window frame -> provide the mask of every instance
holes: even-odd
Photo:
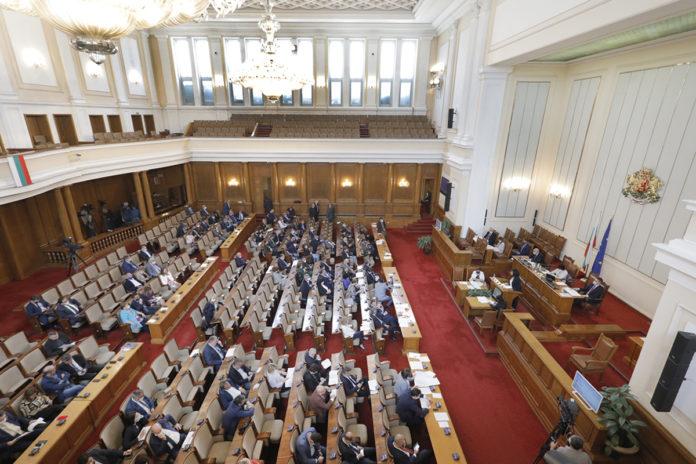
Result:
[[[230,106],[245,106],[244,87],[239,84],[234,84],[232,81],[232,73],[230,69],[230,62],[228,59],[228,43],[235,41],[239,50],[240,61],[239,66],[244,62],[244,55],[243,38],[239,37],[223,37],[223,48],[224,70],[227,84],[228,102]],[[236,95],[234,88],[235,85],[239,86],[241,90],[239,97],[239,99],[235,99]]]
[[[172,59],[174,66],[178,88],[178,100],[180,106],[196,106],[197,104],[196,88],[193,84],[196,79],[195,65],[195,61],[192,42],[190,37],[181,36],[179,37],[172,37],[171,40]],[[180,67],[177,62],[177,42],[186,42],[189,57],[190,77],[183,77],[180,73]],[[190,81],[192,101],[188,102],[184,95],[185,82]]]
[[[383,107],[394,107],[395,99],[395,86],[398,69],[397,65],[399,64],[399,40],[395,38],[381,38],[379,44],[379,58],[378,62],[379,66],[378,73],[379,78],[378,80],[379,84],[377,100],[378,98],[378,106]],[[393,43],[392,72],[391,77],[383,77],[382,55],[383,51],[383,44],[386,42]],[[388,83],[390,88],[389,103],[383,103],[382,86]]]
[[[398,107],[409,107],[413,106],[413,102],[415,78],[417,70],[418,52],[418,39],[400,39],[398,46],[399,50],[398,53],[398,89],[399,93],[398,98]],[[401,70],[403,58],[403,46],[405,42],[414,42],[414,67],[412,71],[412,78],[401,78]],[[407,104],[402,104],[402,86],[405,82],[410,84],[410,90]]]

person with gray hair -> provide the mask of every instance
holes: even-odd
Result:
[[[568,439],[568,445],[564,446],[560,446],[555,442],[551,442],[551,448],[544,456],[544,462],[548,464],[593,464],[590,457],[583,449],[584,441],[579,435],[571,435]]]

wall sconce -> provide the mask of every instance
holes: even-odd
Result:
[[[410,182],[405,178],[401,177],[403,178],[400,178],[397,185],[401,188],[406,188],[410,186]]]
[[[341,187],[345,188],[349,188],[353,186],[353,182],[351,179],[347,178],[344,178],[341,183]]]
[[[129,82],[134,85],[140,85],[142,82],[142,76],[139,71],[135,69],[130,69],[127,75],[127,77]]]
[[[295,187],[296,185],[296,181],[294,178],[290,177],[286,179],[285,184],[286,187]]]
[[[531,181],[530,179],[522,177],[512,177],[503,181],[502,185],[503,189],[517,192],[521,190],[525,190],[529,188]]]
[[[237,187],[240,185],[239,180],[235,177],[233,177],[228,180],[227,185],[231,187]]]
[[[85,70],[88,76],[93,79],[97,79],[102,78],[104,74],[103,70],[101,66],[91,61],[87,61],[85,65]]]
[[[22,51],[22,59],[26,66],[30,67],[34,69],[40,69],[46,67],[46,60],[43,54],[38,50],[34,48],[27,48]]]
[[[440,90],[442,86],[442,80],[444,73],[444,64],[440,63],[437,63],[430,68],[430,76],[428,84],[429,89],[434,90]]]
[[[549,195],[555,198],[561,199],[562,198],[569,198],[571,194],[570,188],[566,186],[559,184],[555,183],[550,186],[549,191]]]

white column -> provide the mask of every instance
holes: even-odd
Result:
[[[314,39],[314,60],[315,78],[314,107],[328,107],[328,90],[327,86],[328,80],[328,70],[326,57],[327,41],[326,36],[316,36]]]
[[[415,114],[425,114],[427,110],[427,98],[430,62],[430,57],[432,45],[432,37],[420,37],[418,43],[418,50],[417,65],[415,79],[414,98],[413,105]]]
[[[224,77],[222,50],[223,50],[221,38],[216,37],[208,37],[211,57],[211,63],[213,76],[214,92],[214,102],[215,106],[226,106],[226,83]]]
[[[457,50],[457,35],[459,22],[458,20],[448,32],[448,40],[449,46],[446,61],[446,66],[443,78],[443,86],[440,91],[442,100],[441,103],[438,133],[439,137],[446,138],[448,130],[447,126],[448,112],[452,104],[452,99],[455,82],[455,73]]]
[[[631,390],[643,407],[681,443],[692,455],[696,455],[696,380],[693,373],[696,369],[696,358],[692,359],[689,371],[670,412],[658,412],[653,409],[650,401],[677,333],[681,331],[696,333],[696,200],[684,200],[691,215],[690,223],[683,238],[675,239],[666,244],[653,244],[657,249],[655,260],[670,268],[668,279],[653,318],[639,358],[630,381]]]
[[[366,51],[367,55],[366,68],[366,79],[365,110],[376,110],[378,105],[377,81],[378,71],[379,39],[368,39],[366,42]]]

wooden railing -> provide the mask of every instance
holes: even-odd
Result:
[[[138,223],[133,225],[102,234],[96,236],[88,239],[90,249],[93,254],[101,252],[108,249],[122,245],[124,241],[135,238],[144,232],[142,223]]]
[[[68,256],[66,250],[59,245],[54,243],[41,246],[40,250],[44,257],[46,263],[55,265],[58,264],[63,264],[67,263]]]

